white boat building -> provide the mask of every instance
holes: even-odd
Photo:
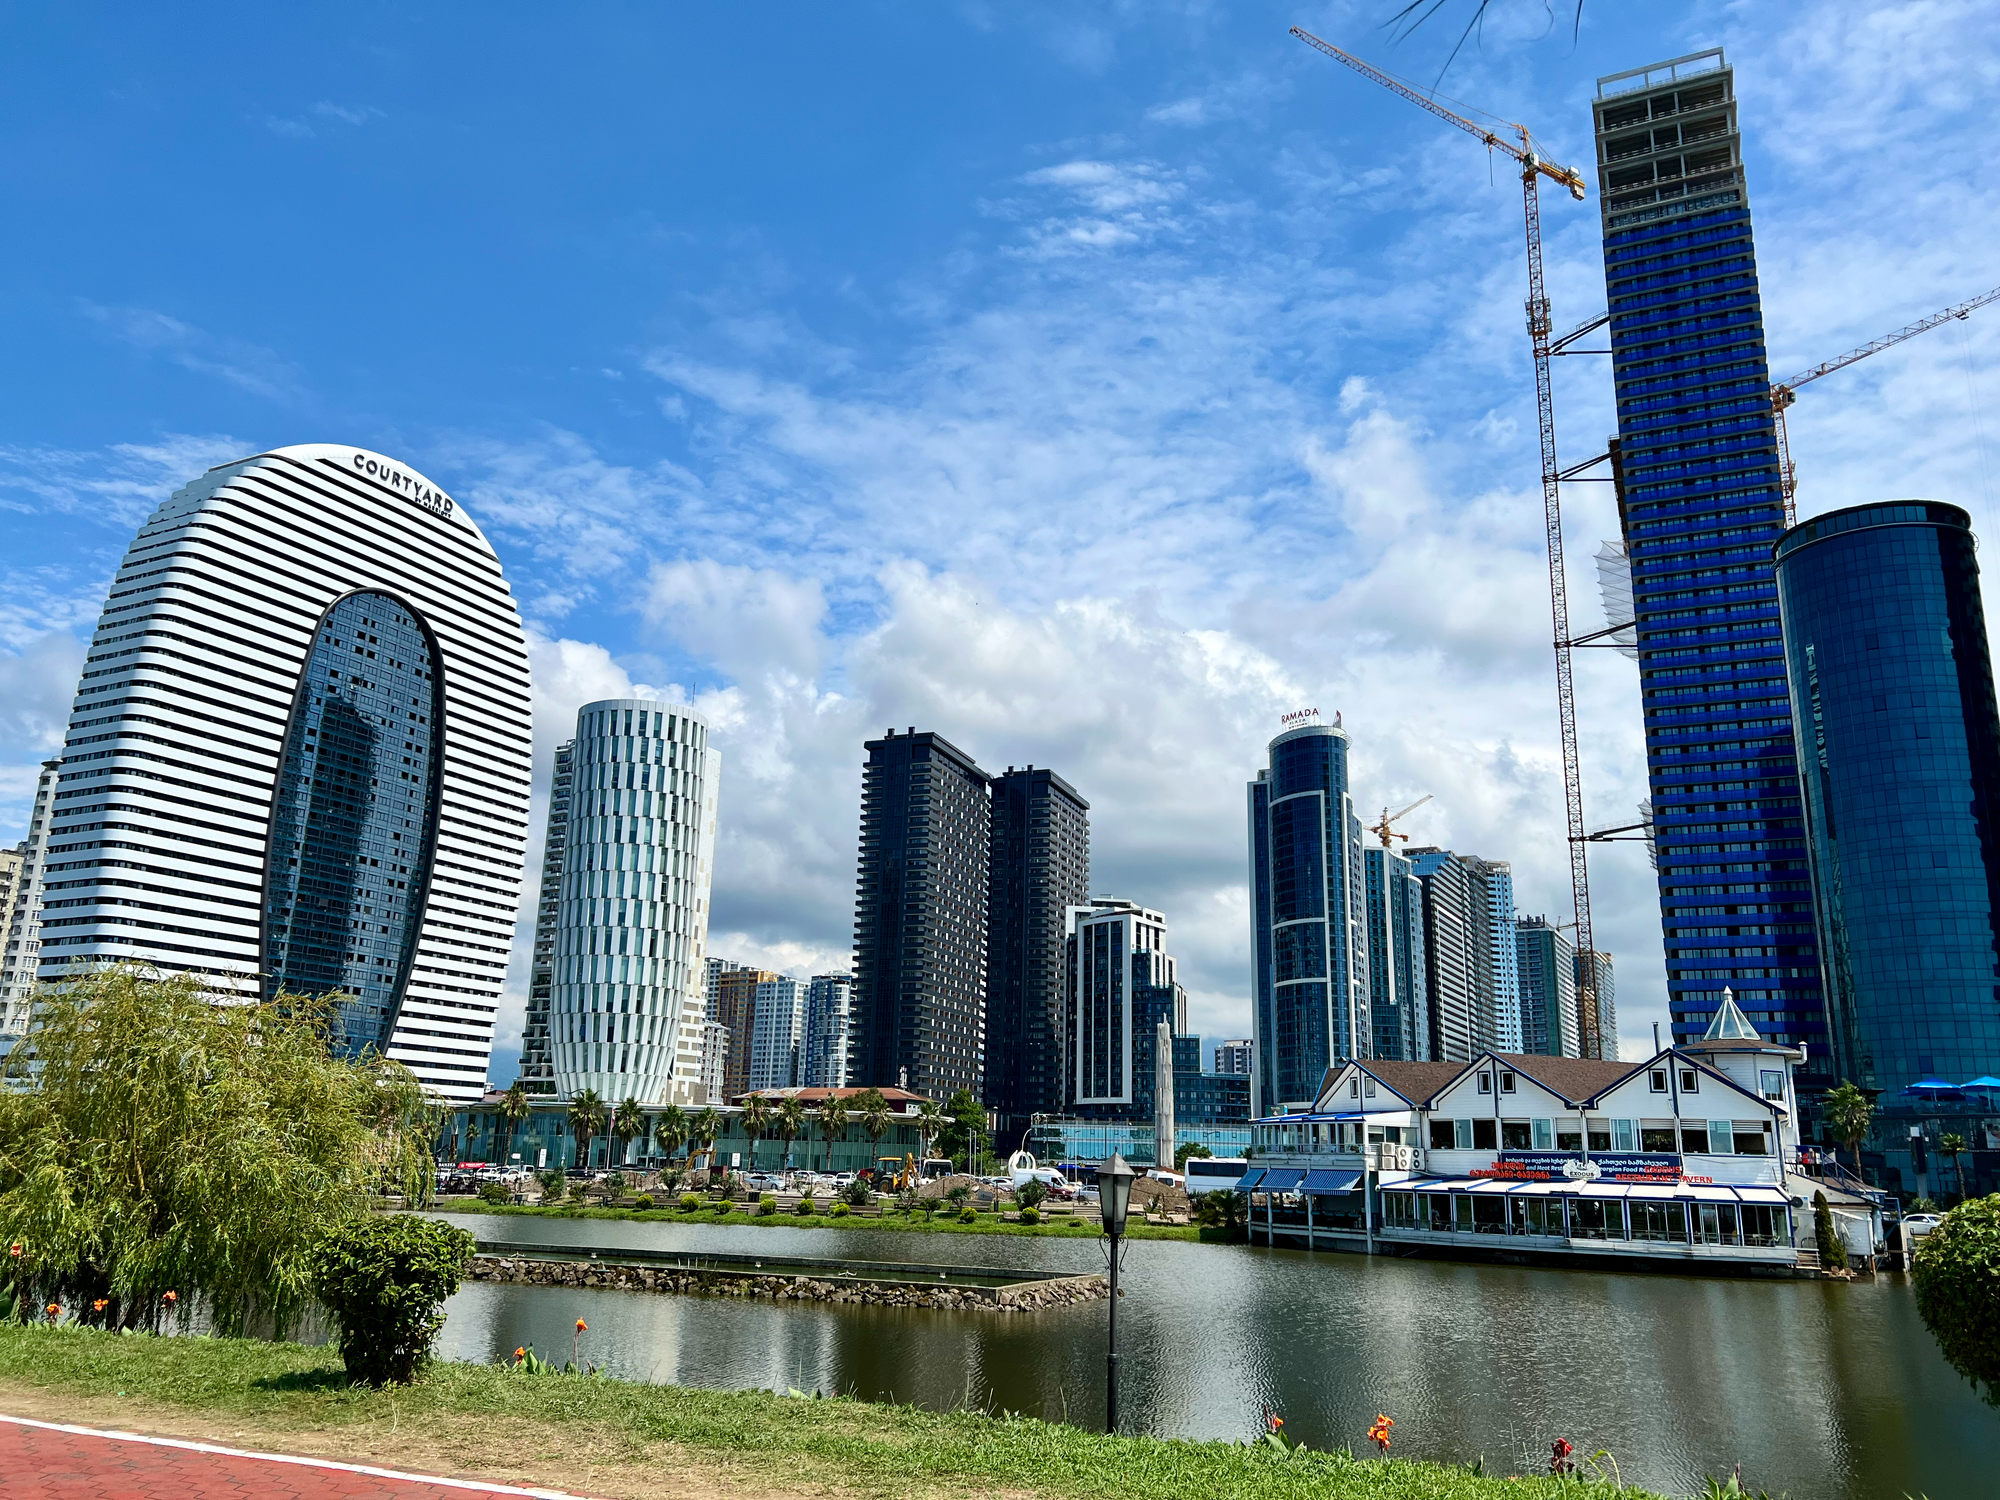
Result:
[[[1724,1270],[1790,1270],[1798,1262],[1801,1231],[1810,1239],[1812,1195],[1822,1184],[1798,1174],[1798,1108],[1792,1074],[1804,1060],[1801,1050],[1763,1041],[1728,995],[1702,1041],[1661,1051],[1641,1064],[1486,1051],[1467,1062],[1345,1061],[1328,1070],[1310,1110],[1255,1121],[1255,1157],[1237,1189],[1250,1194],[1252,1241],[1388,1253],[1539,1261],[1616,1260]],[[1880,1212],[1842,1196],[1843,1237],[1861,1254],[1881,1243]]]

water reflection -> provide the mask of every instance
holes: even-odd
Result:
[[[1133,1244],[1125,1268],[1123,1409],[1130,1427],[1163,1435],[1241,1439],[1259,1430],[1266,1409],[1284,1414],[1287,1432],[1316,1446],[1356,1444],[1377,1410],[1396,1417],[1397,1453],[1540,1470],[1553,1437],[1613,1453],[1625,1480],[1682,1495],[1741,1460],[1751,1485],[1822,1500],[1878,1500],[1907,1492],[1941,1500],[1986,1500],[2000,1451],[2000,1418],[1943,1364],[1900,1281],[1848,1285],[1591,1274],[1148,1241]],[[617,1376],[690,1385],[835,1391],[923,1404],[1015,1410],[1089,1426],[1102,1424],[1104,1310],[1100,1304],[1013,1316],[603,1292],[567,1292],[473,1284],[452,1301],[444,1339],[448,1357],[492,1361],[531,1341],[542,1354],[567,1358],[574,1319],[586,1319],[585,1353]],[[460,1220],[483,1236],[553,1244],[681,1248],[1076,1271],[1102,1264],[1095,1241],[511,1219]]]

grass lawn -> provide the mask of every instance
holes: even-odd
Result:
[[[1213,1500],[1518,1500],[1560,1496],[1564,1500],[1658,1500],[1611,1484],[1481,1475],[1470,1468],[1204,1442],[1108,1436],[1041,1421],[863,1403],[562,1377],[530,1378],[485,1366],[441,1364],[416,1386],[379,1391],[349,1388],[333,1352],[295,1345],[198,1338],[160,1338],[11,1325],[0,1327],[0,1410],[96,1425],[118,1425],[437,1472],[447,1471],[608,1496],[937,1497],[1043,1496],[1079,1500]]]
[[[1099,1235],[1097,1220],[1055,1219],[1032,1225],[1007,1222],[983,1212],[971,1224],[960,1223],[955,1215],[939,1214],[931,1220],[888,1211],[879,1216],[856,1214],[839,1217],[816,1214],[802,1217],[782,1209],[777,1214],[760,1216],[738,1203],[727,1216],[718,1215],[710,1205],[689,1213],[676,1207],[642,1210],[626,1207],[605,1207],[489,1205],[475,1198],[452,1198],[436,1205],[441,1211],[485,1214],[637,1221],[641,1222],[750,1224],[783,1228],[871,1229],[897,1232],[1032,1236],[1083,1239]],[[1199,1226],[1151,1226],[1129,1221],[1128,1236],[1135,1239],[1200,1241]]]

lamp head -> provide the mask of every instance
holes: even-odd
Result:
[[[1098,1170],[1101,1216],[1107,1233],[1115,1237],[1124,1234],[1132,1187],[1138,1173],[1115,1151],[1113,1157]]]

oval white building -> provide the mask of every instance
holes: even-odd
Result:
[[[44,870],[40,978],[55,981],[77,963],[127,960],[200,975],[219,990],[335,994],[350,1048],[371,1047],[406,1065],[440,1096],[470,1101],[482,1094],[520,894],[529,814],[531,729],[526,637],[497,558],[478,527],[450,497],[410,467],[364,449],[302,444],[222,465],[177,492],[146,521],[122,562],[91,644],[65,741]]]
[[[553,867],[545,870],[545,890],[553,883],[557,899],[544,902],[536,952],[547,952],[547,983],[531,995],[523,1063],[524,1080],[546,1077],[559,1097],[591,1089],[612,1106],[630,1097],[644,1104],[708,1102],[698,1089],[707,982],[705,956],[719,787],[720,752],[710,746],[708,724],[682,704],[628,698],[590,703],[579,709],[575,740],[558,750],[548,835]]]

